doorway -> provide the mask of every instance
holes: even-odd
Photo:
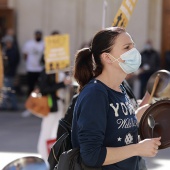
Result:
[[[14,10],[10,9],[2,9],[4,8],[0,9],[0,39],[4,36],[7,29],[10,28],[14,29],[15,30],[14,15]]]
[[[170,53],[166,53],[169,52],[170,52],[170,1],[168,0],[163,0],[162,9],[162,58],[163,68],[164,68],[168,69],[169,67],[170,70],[170,64],[167,68],[168,63],[167,65],[168,60],[170,63],[170,55],[169,55]]]

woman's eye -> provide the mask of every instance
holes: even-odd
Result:
[[[126,47],[125,48],[125,49],[129,49],[129,46],[128,46]]]

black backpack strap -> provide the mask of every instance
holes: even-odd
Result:
[[[62,117],[62,120],[63,121],[70,126],[71,126],[72,122],[74,108],[76,101],[78,97],[78,94],[74,95],[70,104],[68,108],[64,117],[63,119]],[[61,121],[61,125],[59,122],[58,131],[57,129],[57,134],[56,138],[59,139],[64,133],[68,131],[68,127],[66,130],[65,127],[66,126],[68,125],[62,125],[62,123]]]
[[[122,84],[123,86],[126,90],[127,94],[129,97],[130,98],[132,98],[136,100],[137,101],[135,96],[134,93],[133,93],[131,88],[126,80],[124,80]]]
[[[59,120],[59,124],[66,132],[70,133],[71,131],[71,124],[66,121],[67,120],[61,119]]]

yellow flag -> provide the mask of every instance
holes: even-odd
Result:
[[[46,73],[48,74],[52,73],[56,73],[59,69],[63,69],[69,66],[70,64],[70,58],[69,41],[69,35],[67,34],[62,34],[58,35],[54,35],[45,37],[45,65]]]
[[[117,13],[113,21],[112,26],[117,26],[126,28],[128,24],[130,18],[133,12],[135,6],[138,0],[123,0],[122,4],[121,4],[120,8]]]
[[[3,71],[3,65],[2,52],[1,45],[0,47],[0,90],[2,90],[3,84],[3,76],[4,78]]]

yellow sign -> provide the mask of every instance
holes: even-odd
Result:
[[[46,73],[48,74],[52,73],[56,73],[59,69],[63,69],[69,66],[70,64],[70,59],[69,42],[69,35],[67,34],[63,34],[59,35],[54,35],[45,37],[45,65]]]
[[[117,26],[126,28],[128,24],[130,18],[133,12],[135,6],[138,0],[123,0],[122,4],[121,4],[120,8],[117,13],[112,24],[112,26]]]
[[[3,65],[2,52],[1,45],[0,47],[0,90],[2,90],[3,84],[3,76],[4,78],[3,71]]]

